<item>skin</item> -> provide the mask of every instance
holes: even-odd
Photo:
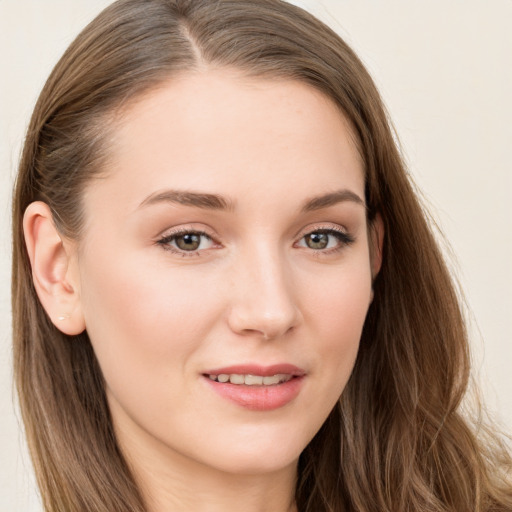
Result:
[[[115,132],[110,162],[104,178],[89,183],[84,198],[86,229],[79,245],[60,239],[42,202],[28,208],[24,225],[38,293],[53,322],[70,335],[86,327],[106,381],[108,398],[118,440],[154,512],[242,510],[250,512],[294,510],[293,497],[298,457],[335,405],[353,369],[366,312],[372,299],[372,279],[379,268],[378,246],[383,233],[379,221],[374,231],[368,229],[364,201],[364,171],[350,127],[334,104],[317,91],[299,82],[249,79],[231,71],[208,69],[177,77],[145,95],[123,112]],[[203,374],[209,369],[244,363],[270,364],[291,363],[305,370],[299,394],[289,403],[272,411],[253,411],[214,393]],[[169,190],[221,195],[230,207],[217,209],[187,205],[155,197]],[[301,208],[312,198],[344,190],[336,203],[305,212]],[[199,247],[180,249],[176,232],[207,232],[199,238]],[[319,235],[326,248],[314,245]]]

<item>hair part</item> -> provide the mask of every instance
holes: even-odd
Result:
[[[313,87],[335,102],[354,130],[364,164],[369,225],[378,212],[383,221],[385,232],[382,268],[374,283],[375,298],[369,310],[354,371],[338,405],[300,457],[296,499],[300,512],[511,511],[512,494],[504,478],[512,463],[504,447],[494,449],[495,437],[484,446],[460,414],[460,403],[468,384],[469,364],[467,335],[455,288],[400,158],[383,104],[373,82],[354,52],[329,28],[299,8],[278,0],[119,0],[103,11],[73,42],[54,69],[39,98],[28,129],[15,189],[13,211],[13,278],[12,285],[15,377],[28,441],[45,510],[75,512],[146,511],[144,499],[116,441],[104,389],[103,377],[86,332],[74,337],[64,335],[50,322],[35,293],[22,230],[22,215],[31,201],[42,200],[51,208],[56,226],[65,238],[79,239],[84,227],[82,200],[86,185],[104,173],[118,113],[132,101],[178,74],[211,67],[233,68],[250,77],[297,80]]]

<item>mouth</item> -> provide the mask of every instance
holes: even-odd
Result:
[[[295,377],[288,374],[277,374],[270,376],[266,376],[247,374],[209,374],[208,377],[211,380],[222,383],[228,383],[236,385],[257,386],[268,386],[277,385],[290,380]]]
[[[306,373],[305,371],[293,365],[283,364],[264,367],[255,365],[233,366],[209,371],[202,374],[205,380],[215,392],[232,403],[253,411],[268,411],[280,408],[292,402],[300,392]]]

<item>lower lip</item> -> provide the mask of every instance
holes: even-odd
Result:
[[[228,383],[222,383],[211,380],[208,376],[203,376],[214,391],[224,398],[238,405],[250,410],[257,411],[268,411],[280,408],[288,404],[299,394],[304,377],[294,377],[289,381],[274,385],[266,386],[258,386],[240,385]]]

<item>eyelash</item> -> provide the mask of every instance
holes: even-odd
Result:
[[[211,241],[213,244],[217,244],[213,237],[204,231],[195,229],[184,228],[175,231],[161,238],[157,242],[163,249],[169,251],[182,257],[199,257],[204,250],[198,249],[187,251],[171,245],[177,238],[187,235],[195,235],[200,237],[204,237]],[[300,247],[311,250],[315,256],[322,256],[332,254],[340,251],[349,246],[355,242],[355,238],[343,230],[332,227],[327,228],[318,228],[307,232],[300,237],[299,242],[303,240],[308,236],[316,234],[322,234],[334,236],[338,242],[337,246],[326,249],[313,249],[303,246],[298,246]],[[297,247],[297,242],[293,245]]]

